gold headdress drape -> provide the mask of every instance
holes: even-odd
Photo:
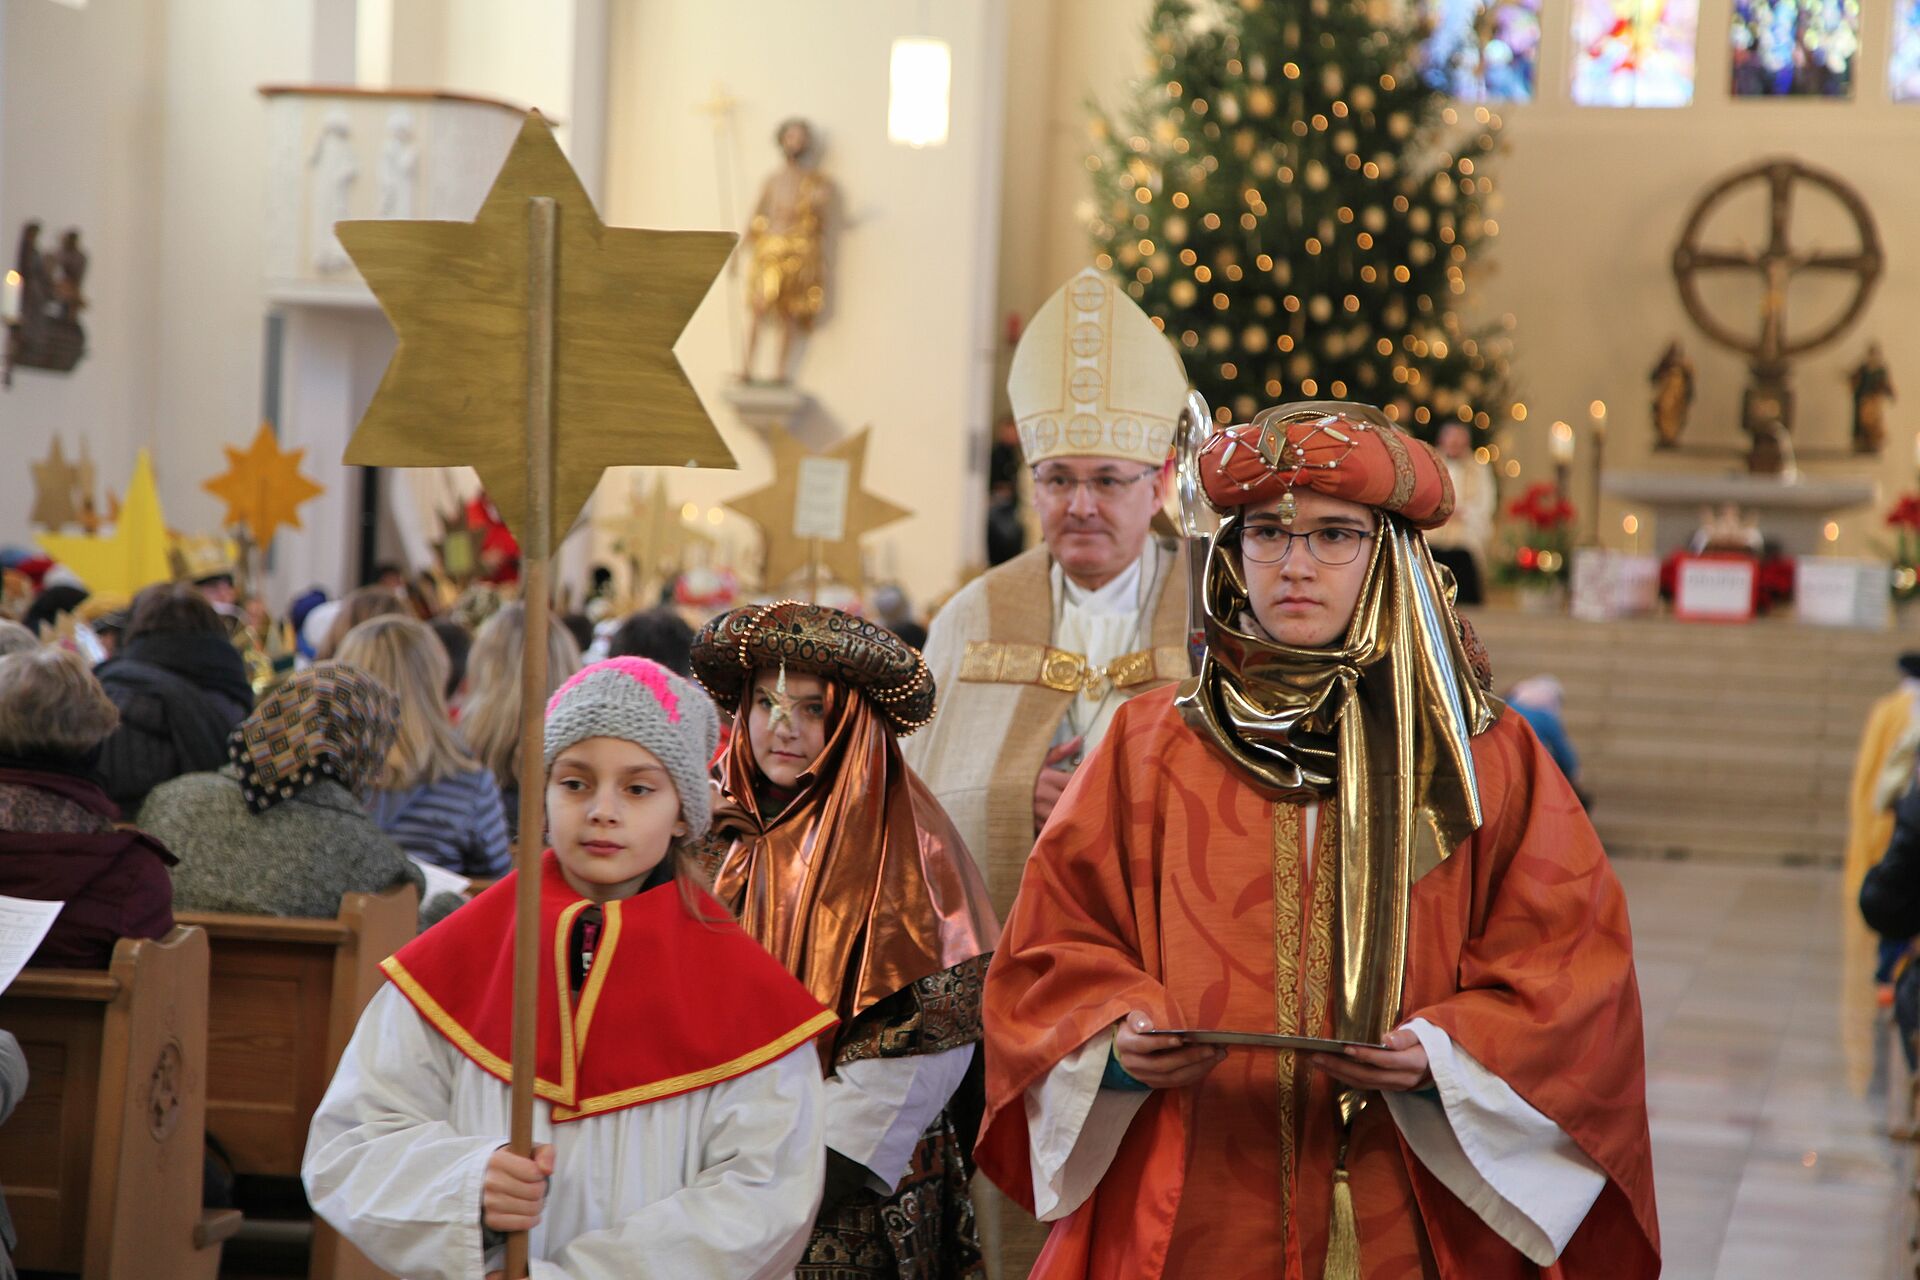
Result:
[[[1452,605],[1452,579],[1434,562],[1422,535],[1395,515],[1379,510],[1380,527],[1360,598],[1344,641],[1330,648],[1298,648],[1274,641],[1253,618],[1238,555],[1239,512],[1225,520],[1208,557],[1204,589],[1207,651],[1200,672],[1182,687],[1177,702],[1189,725],[1260,789],[1280,800],[1298,803],[1335,799],[1341,855],[1335,916],[1336,980],[1331,1002],[1335,1037],[1378,1043],[1397,1021],[1405,962],[1409,895],[1413,882],[1444,860],[1482,821],[1469,739],[1493,725],[1497,707],[1480,681]]]

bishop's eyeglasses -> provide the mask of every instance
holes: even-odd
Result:
[[[1097,503],[1110,503],[1148,477],[1158,473],[1160,468],[1148,467],[1130,476],[1117,474],[1111,471],[1102,471],[1085,478],[1077,477],[1064,468],[1036,468],[1032,471],[1036,491],[1051,500],[1062,503],[1070,501],[1077,490],[1085,485]]]
[[[1242,558],[1261,565],[1283,562],[1291,552],[1296,539],[1304,542],[1309,555],[1322,566],[1335,567],[1347,565],[1356,559],[1372,532],[1339,525],[1333,525],[1303,532],[1293,532],[1276,523],[1260,523],[1244,525],[1239,534]]]

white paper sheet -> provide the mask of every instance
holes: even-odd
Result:
[[[0,895],[0,992],[9,987],[43,940],[65,903],[61,901],[32,900]]]
[[[419,867],[425,876],[425,889],[421,900],[423,905],[442,892],[449,892],[465,897],[471,888],[471,879],[416,857],[411,857],[412,861]]]

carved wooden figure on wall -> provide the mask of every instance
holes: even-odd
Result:
[[[65,230],[56,249],[42,250],[40,243],[41,222],[31,219],[22,228],[13,268],[7,272],[0,293],[0,320],[7,327],[4,361],[0,363],[0,385],[10,386],[13,367],[23,367],[63,373],[71,371],[85,353],[85,334],[78,319],[87,302],[81,288],[89,262],[77,229]]]

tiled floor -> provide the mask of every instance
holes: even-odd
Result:
[[[1898,1275],[1908,1220],[1903,1188],[1913,1179],[1912,1149],[1888,1140],[1887,1032],[1875,1029],[1865,933],[1842,907],[1837,872],[1623,861],[1615,865],[1629,893],[1648,1038],[1648,1088],[1666,1276],[1678,1280],[1885,1280]]]

